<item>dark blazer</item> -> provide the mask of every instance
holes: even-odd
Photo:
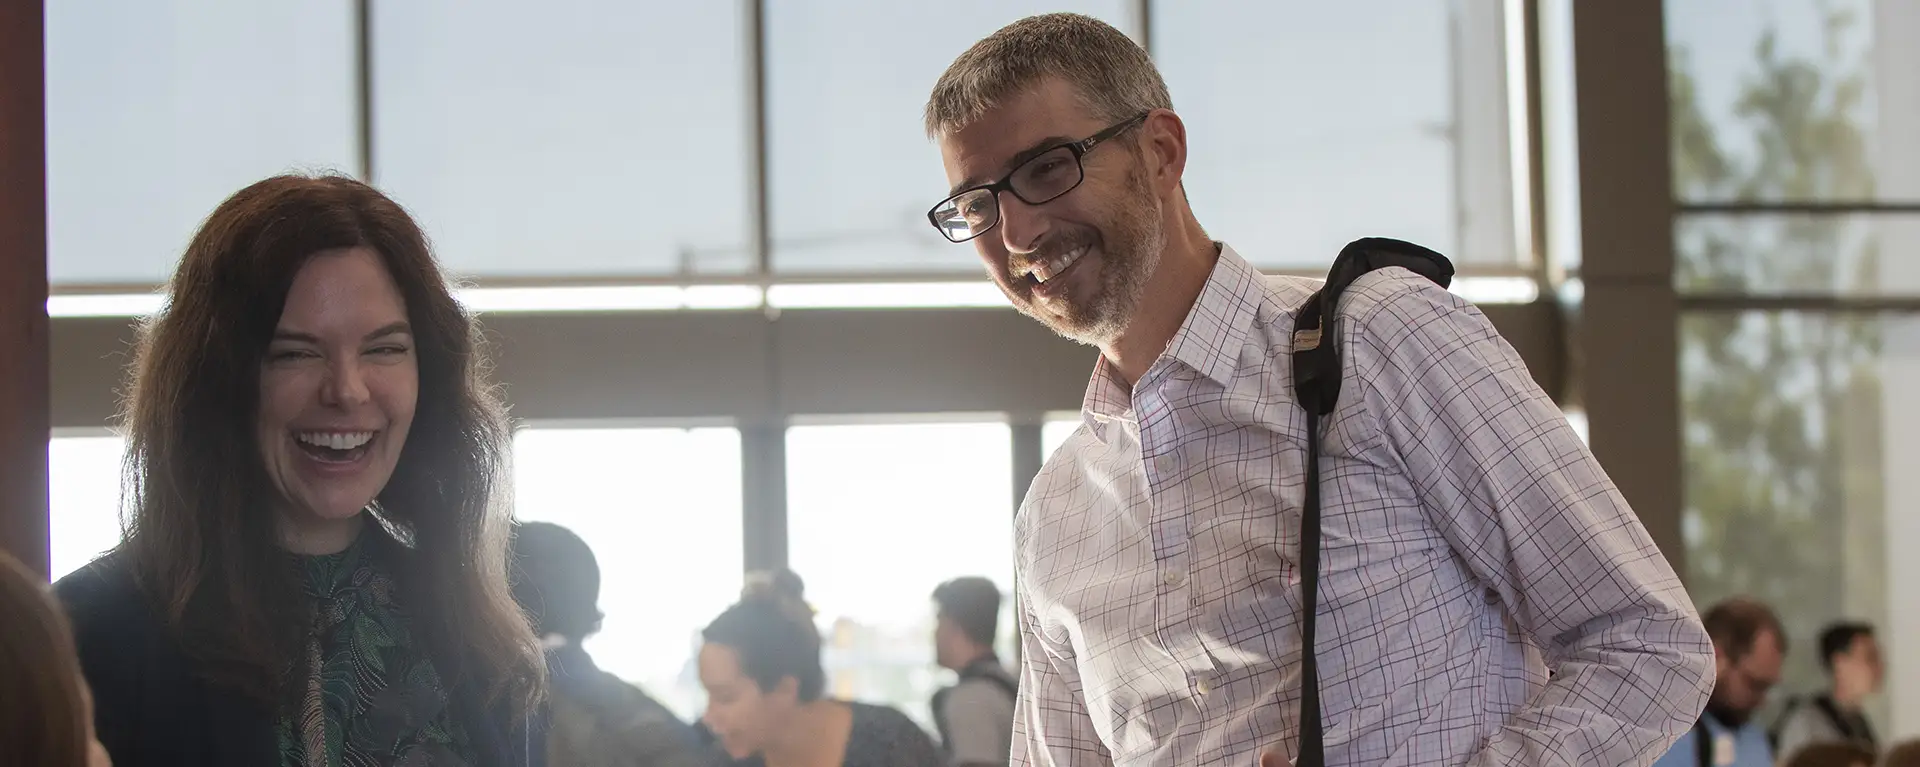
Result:
[[[61,579],[53,588],[71,618],[82,667],[93,693],[97,734],[116,767],[191,765],[210,767],[272,767],[280,762],[273,709],[234,692],[208,684],[195,675],[192,664],[166,630],[159,615],[136,586],[131,572],[120,555],[109,555]],[[457,689],[449,692],[470,736],[479,767],[545,767],[545,750],[542,729],[533,717],[521,722],[486,712],[473,693]]]

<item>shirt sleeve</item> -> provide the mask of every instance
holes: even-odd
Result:
[[[1710,640],[1676,574],[1617,489],[1515,353],[1479,311],[1429,281],[1394,270],[1366,276],[1349,290],[1357,315],[1343,325],[1353,335],[1351,376],[1409,476],[1431,520],[1475,577],[1498,595],[1512,619],[1541,648],[1551,673],[1548,683],[1489,737],[1470,765],[1648,764],[1665,752],[1696,720],[1712,688],[1714,671]]]
[[[1014,714],[1010,763],[1014,767],[1050,767],[1112,764],[1111,755],[1098,738],[1087,709],[1071,649],[1063,642],[1053,642],[1043,636],[1042,628],[1022,597],[1020,601],[1023,618],[1021,629],[1022,646],[1020,680]]]

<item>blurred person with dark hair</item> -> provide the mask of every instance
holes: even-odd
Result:
[[[1821,742],[1808,744],[1789,752],[1790,756],[1780,763],[1780,767],[1875,767],[1874,753],[1855,744],[1840,742]]]
[[[1880,690],[1885,675],[1880,647],[1870,625],[1858,622],[1839,622],[1825,628],[1819,638],[1820,659],[1831,680],[1830,690],[1813,696],[1797,696],[1788,702],[1776,725],[1776,751],[1789,755],[1801,747],[1812,743],[1850,743],[1873,753],[1878,752],[1878,740],[1864,712],[1865,701]]]
[[[983,577],[960,577],[941,584],[932,595],[937,607],[935,637],[936,663],[958,674],[959,682],[936,693],[931,706],[948,762],[961,767],[1008,765],[1012,746],[1012,723],[1017,695],[1017,682],[994,652],[1002,596],[998,585]]]
[[[94,733],[91,698],[75,652],[68,621],[56,605],[44,581],[5,551],[0,552],[0,632],[0,765],[32,765],[36,767],[110,767],[110,759]]]
[[[726,610],[705,629],[698,663],[700,680],[710,697],[703,721],[729,755],[743,764],[770,767],[935,767],[942,762],[931,738],[918,726],[895,708],[829,699],[821,656],[821,640],[797,574],[786,571],[751,574],[740,601]]]
[[[453,297],[419,225],[392,199],[352,178],[287,175],[254,183],[220,203],[193,238],[172,277],[166,306],[140,328],[126,407],[128,533],[122,544],[56,586],[73,619],[79,655],[95,694],[100,737],[121,767],[410,764],[503,766],[545,763],[537,725],[546,674],[537,642],[510,595],[506,572],[507,519],[501,482],[508,434],[503,407],[485,372],[479,329]]]
[[[556,767],[698,767],[719,763],[718,755],[699,744],[691,728],[643,691],[598,668],[583,646],[584,640],[598,631],[603,617],[597,605],[601,578],[596,558],[587,543],[565,527],[537,522],[517,525],[512,543],[514,593],[546,647],[552,705],[548,735],[548,762]]]
[[[1714,644],[1717,680],[1700,720],[1656,763],[1656,767],[1772,767],[1774,754],[1764,730],[1752,717],[1765,704],[1767,694],[1779,681],[1787,647],[1786,636],[1777,615],[1766,605],[1750,598],[1738,597],[1714,605],[1703,614],[1703,622]]]

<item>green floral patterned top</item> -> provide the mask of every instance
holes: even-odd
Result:
[[[283,716],[277,728],[281,767],[464,767],[474,762],[467,735],[449,709],[449,697],[430,659],[410,640],[407,614],[396,598],[394,583],[372,555],[379,532],[369,531],[339,554],[300,557],[309,598],[312,627],[304,657],[308,675],[293,715]]]

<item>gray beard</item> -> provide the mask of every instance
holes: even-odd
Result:
[[[1098,291],[1085,311],[1064,318],[1047,315],[1032,306],[1021,307],[1021,311],[1045,325],[1064,338],[1087,346],[1103,347],[1114,342],[1126,331],[1146,292],[1152,274],[1156,271],[1166,244],[1165,232],[1155,219],[1141,238],[1130,244],[1120,259],[1114,259],[1115,253],[1103,253],[1103,270]]]

